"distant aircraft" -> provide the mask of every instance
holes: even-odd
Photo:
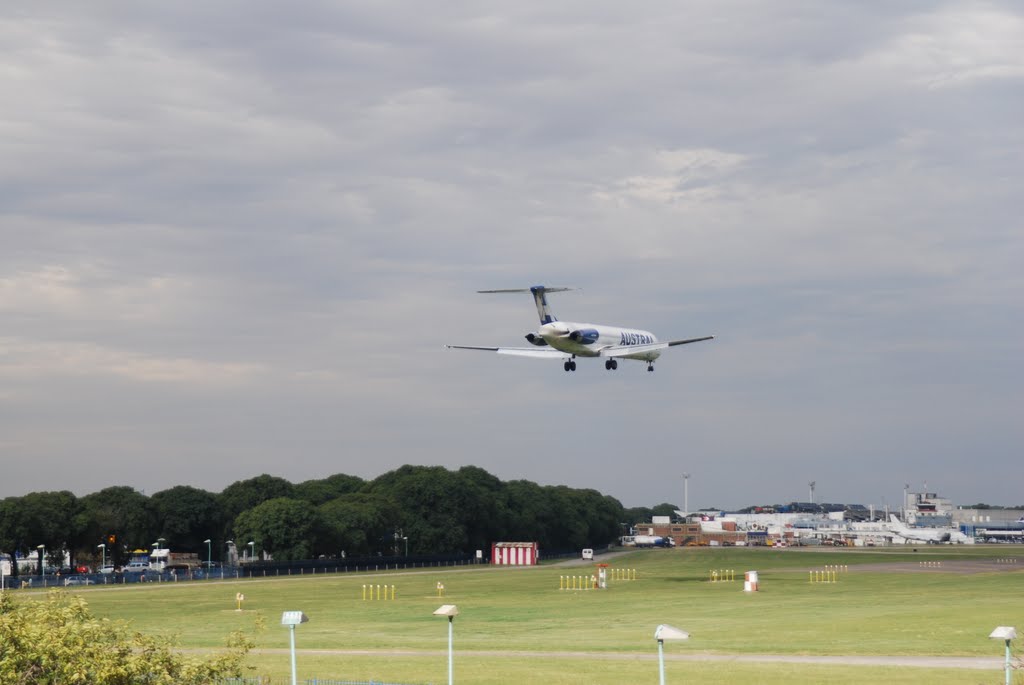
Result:
[[[894,515],[890,514],[889,528],[894,534],[907,540],[930,543],[963,543],[967,541],[967,537],[963,533],[951,529],[933,528],[912,528],[907,526]]]
[[[534,298],[541,324],[537,331],[529,333],[524,337],[534,348],[488,347],[446,344],[447,348],[491,351],[507,355],[564,360],[563,367],[566,372],[576,370],[576,357],[604,357],[606,370],[617,370],[617,358],[647,361],[647,371],[653,371],[653,363],[660,355],[662,350],[670,347],[714,339],[710,336],[661,342],[649,331],[587,323],[565,322],[557,320],[551,313],[546,298],[546,293],[569,291],[576,288],[537,285],[530,288],[513,289],[482,290],[478,293],[532,293]]]

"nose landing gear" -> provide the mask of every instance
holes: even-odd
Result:
[[[648,364],[647,371],[649,372],[653,372],[654,370],[653,361],[649,361]]]

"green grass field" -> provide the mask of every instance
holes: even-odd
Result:
[[[249,658],[255,672],[284,683],[289,665],[286,651],[289,637],[279,622],[283,610],[303,610],[311,620],[297,629],[299,678],[380,679],[410,683],[446,683],[447,621],[430,613],[442,603],[457,603],[461,613],[455,620],[455,680],[462,683],[552,682],[596,684],[658,682],[654,628],[664,622],[691,632],[690,641],[666,644],[668,682],[735,683],[1002,683],[1000,670],[692,660],[693,656],[744,655],[876,656],[881,655],[1002,657],[1002,646],[986,637],[997,624],[1024,627],[1024,548],[1018,565],[991,565],[983,572],[967,573],[965,566],[1014,555],[1014,546],[929,546],[868,550],[703,548],[639,551],[609,560],[614,568],[636,568],[637,581],[611,581],[608,591],[559,590],[560,576],[589,574],[593,567],[542,566],[528,569],[454,568],[412,573],[349,574],[79,589],[97,615],[128,620],[140,631],[178,635],[183,649],[216,649],[231,630],[251,627],[260,615],[268,626],[257,638],[258,650]],[[396,585],[396,601],[363,601],[363,584]],[[808,571],[828,565],[846,565],[835,584],[810,583]],[[744,594],[742,579],[747,569],[760,572],[760,592]],[[735,582],[709,583],[711,569],[735,569]],[[245,593],[244,611],[236,612],[235,593]],[[942,568],[921,568],[921,560],[945,562]],[[446,585],[446,597],[438,599],[437,582]]]

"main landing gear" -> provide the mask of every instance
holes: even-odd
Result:
[[[577,364],[576,366],[575,356],[571,359],[564,362],[563,366],[566,373],[571,371],[575,373]]]
[[[653,361],[649,361],[648,364],[647,371],[649,372],[653,372],[654,370]]]
[[[617,359],[607,359],[605,362],[605,366],[606,370],[613,370],[617,369]]]

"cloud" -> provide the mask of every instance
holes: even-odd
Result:
[[[1021,14],[1013,3],[949,3],[911,9],[840,4],[650,5],[643,12],[615,3],[523,4],[501,9],[452,2],[412,16],[409,5],[385,2],[363,7],[312,2],[300,11],[274,4],[229,2],[202,6],[57,3],[0,12],[0,311],[4,318],[0,431],[42,466],[4,479],[2,496],[45,487],[60,465],[92,460],[87,474],[68,468],[78,489],[108,486],[102,465],[116,465],[120,479],[154,491],[174,484],[182,471],[212,490],[264,470],[297,480],[347,471],[368,477],[401,463],[478,464],[501,475],[596,487],[637,505],[674,498],[671,478],[637,477],[687,468],[713,503],[736,505],[786,498],[792,482],[835,482],[852,500],[891,490],[895,499],[909,473],[950,472],[974,439],[984,452],[982,472],[956,481],[953,498],[1007,500],[1014,493],[990,487],[1023,436],[1005,407],[1020,406],[1022,244],[1019,230]],[[654,375],[626,364],[614,375],[584,366],[572,377],[556,366],[443,350],[444,343],[517,345],[538,323],[528,298],[475,295],[477,289],[537,284],[584,286],[553,301],[559,317],[646,327],[665,337],[718,334],[705,348],[667,352]]]

